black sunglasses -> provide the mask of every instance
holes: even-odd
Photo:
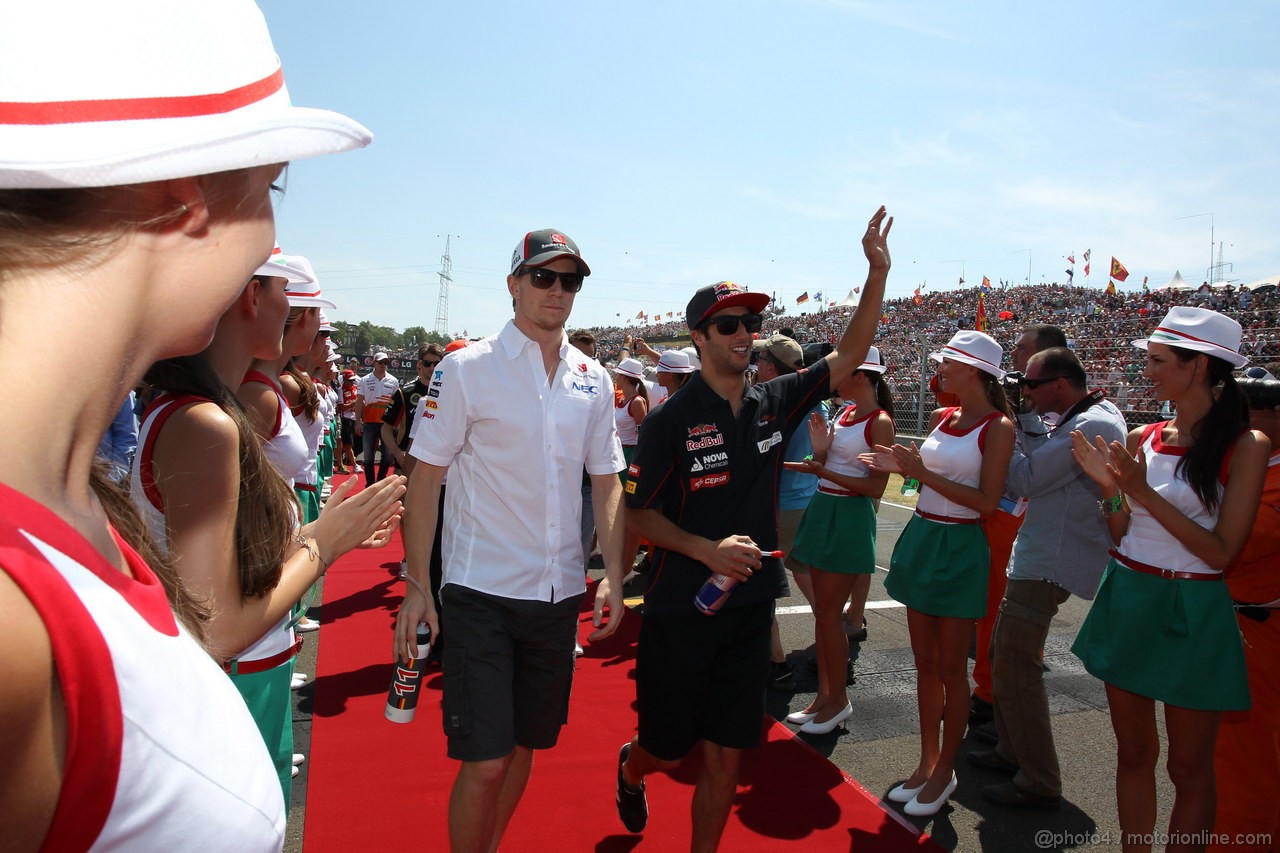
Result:
[[[753,334],[760,331],[763,321],[763,315],[756,313],[750,313],[742,315],[733,315],[714,318],[703,322],[700,326],[704,329],[713,325],[722,336],[734,335],[738,330],[740,324],[745,327],[748,332]]]
[[[436,366],[440,363],[438,360],[424,360],[420,361],[422,365],[429,368]]]
[[[1018,385],[1024,387],[1034,390],[1044,384],[1066,377],[1061,376],[1047,377],[1036,379],[1031,379],[1024,376],[1018,379]]]
[[[544,290],[550,289],[558,279],[563,290],[568,293],[575,293],[580,290],[584,282],[585,276],[578,272],[570,273],[558,272],[543,268],[527,269],[530,279],[530,283],[536,288]]]

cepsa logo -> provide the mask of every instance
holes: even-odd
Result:
[[[691,491],[697,491],[701,489],[717,487],[725,485],[730,481],[730,473],[726,472],[721,474],[707,475],[694,478],[690,481],[690,487]]]

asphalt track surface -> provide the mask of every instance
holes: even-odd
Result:
[[[1069,648],[1088,609],[1088,603],[1072,597],[1052,622],[1045,652],[1045,677],[1063,780],[1063,802],[1060,811],[1023,811],[989,804],[981,797],[981,787],[1006,781],[1008,777],[974,768],[963,759],[963,753],[991,748],[967,735],[957,770],[959,786],[948,805],[932,818],[907,818],[948,850],[1011,853],[1051,850],[1120,850],[1114,790],[1115,740],[1110,726],[1103,684],[1085,672]],[[848,690],[855,713],[845,726],[823,736],[801,735],[809,744],[879,797],[910,774],[919,758],[918,721],[906,611],[885,593],[883,582],[894,544],[910,515],[910,509],[885,502],[879,512],[877,566],[867,609],[869,640],[853,646],[857,682]],[[793,596],[777,602],[782,643],[796,672],[796,692],[769,690],[766,707],[777,720],[805,707],[816,692],[812,617],[804,598],[793,586]],[[286,851],[301,853],[306,798],[307,764],[295,781]],[[1156,711],[1163,753],[1156,777],[1159,803],[1156,832],[1166,829],[1173,792],[1163,767],[1167,744],[1161,710]],[[295,691],[295,749],[305,753],[309,742],[311,686]],[[323,639],[324,630],[311,635],[299,659],[297,670],[314,674],[316,648]],[[540,849],[513,838],[503,848],[515,851]],[[612,807],[612,792],[601,792],[604,807]],[[442,840],[423,844],[423,849],[444,849]],[[629,596],[643,587],[641,583],[627,587]]]

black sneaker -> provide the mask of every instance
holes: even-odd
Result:
[[[770,666],[767,686],[771,689],[779,690],[794,691],[796,688],[793,669],[788,663],[784,662],[779,663],[771,662]]]
[[[641,782],[638,788],[633,788],[626,783],[623,776],[622,769],[630,753],[631,743],[627,742],[622,746],[619,754],[616,787],[616,803],[619,816],[623,824],[630,832],[639,833],[643,831],[647,823],[648,809],[645,791],[645,782]]]
[[[867,621],[863,618],[861,629],[854,629],[847,620],[843,620],[845,633],[851,643],[859,643],[867,641],[868,637]]]
[[[969,724],[973,726],[992,721],[994,717],[994,711],[992,703],[985,701],[974,693],[971,698],[969,717]]]
[[[846,678],[846,686],[854,686],[856,679],[854,668],[854,663],[853,659],[847,659]]]

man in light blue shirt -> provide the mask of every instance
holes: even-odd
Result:
[[[1100,490],[1075,462],[1071,450],[1071,431],[1079,429],[1092,444],[1099,435],[1108,442],[1125,440],[1128,431],[1122,413],[1098,391],[1089,391],[1083,366],[1071,350],[1057,346],[1032,355],[1021,383],[1023,396],[1037,413],[1019,415],[1019,442],[1012,457],[1006,483],[1009,490],[1030,500],[1014,549],[1005,593],[996,623],[991,648],[996,731],[1000,740],[993,751],[969,754],[970,762],[982,768],[1015,772],[1013,781],[983,788],[983,797],[1008,807],[1057,809],[1061,801],[1061,781],[1043,679],[1042,656],[1051,619],[1071,594],[1091,601],[1106,563],[1111,542],[1105,519],[1099,508]],[[1039,415],[1051,412],[1062,413],[1056,427],[1050,429]]]

